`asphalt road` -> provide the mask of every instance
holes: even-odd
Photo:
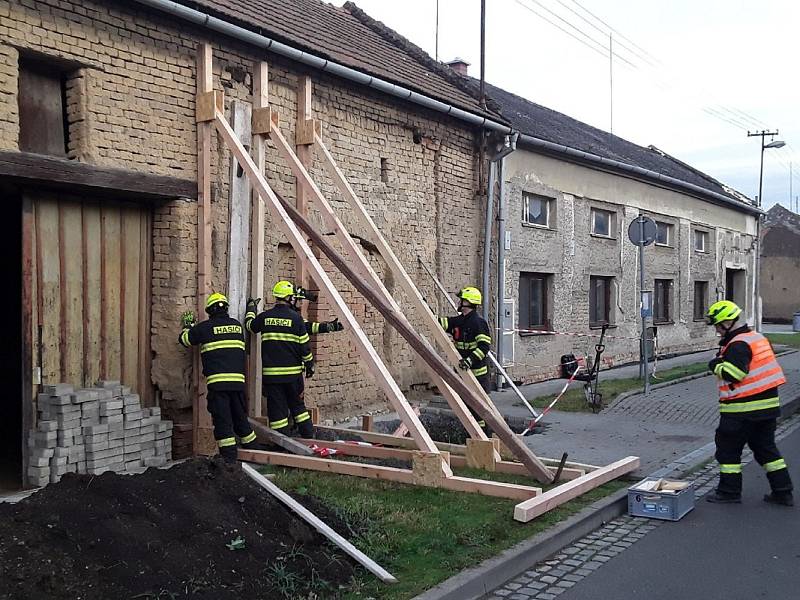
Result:
[[[742,505],[714,505],[699,499],[694,510],[678,522],[664,524],[606,563],[592,575],[558,596],[558,600],[750,600],[761,598],[772,600],[792,600],[800,597],[800,504],[790,508],[768,505],[762,501],[763,494],[768,491],[768,484],[760,466],[754,460],[744,468],[744,492]],[[787,461],[796,487],[800,482],[800,428],[778,443]]]

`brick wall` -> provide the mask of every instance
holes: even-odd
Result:
[[[71,158],[100,165],[189,178],[196,178],[196,129],[194,121],[195,52],[198,42],[207,41],[215,44],[214,87],[226,91],[226,112],[232,99],[250,101],[251,65],[257,54],[233,41],[220,49],[220,38],[209,39],[206,32],[115,0],[0,0],[0,149],[17,148],[16,87],[18,51],[59,58],[68,64],[67,100]],[[323,122],[323,137],[353,186],[411,274],[433,304],[436,292],[417,262],[418,255],[436,270],[450,290],[478,281],[482,221],[473,133],[435,114],[417,111],[331,78],[313,75],[313,115]],[[175,342],[181,312],[196,307],[196,203],[178,200],[154,208],[153,231],[152,325],[153,379],[168,417],[178,422],[190,419],[190,358]],[[309,381],[308,403],[320,405],[328,416],[342,416],[382,405],[382,397],[362,367],[345,332],[319,337],[314,344],[318,359],[317,377]],[[334,274],[334,281],[403,388],[409,389],[426,381],[406,345],[340,276]],[[215,288],[226,289],[227,265],[229,154],[215,136],[212,164],[212,277]],[[298,75],[306,74],[277,56],[270,63],[270,103],[279,111],[285,136],[293,139]],[[293,252],[268,215],[265,231],[265,278],[267,291],[276,279],[294,277]],[[268,151],[267,179],[287,199],[294,199],[294,177],[273,151]],[[310,170],[355,236],[364,237],[318,164]],[[391,291],[395,287],[380,256],[364,251]],[[325,321],[333,317],[323,301],[313,316]],[[413,130],[422,132],[422,143],[413,143]]]

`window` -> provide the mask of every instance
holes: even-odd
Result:
[[[614,237],[615,221],[615,213],[601,209],[591,208],[591,233],[594,235],[606,237]]]
[[[611,290],[614,278],[612,277],[598,277],[592,276],[590,279],[589,302],[590,318],[590,327],[600,327],[604,324],[611,324]]]
[[[553,199],[529,193],[523,192],[523,221],[525,224],[534,225],[542,227],[550,227],[550,221],[551,205]]]
[[[552,285],[552,275],[539,273],[520,273],[519,288],[519,321],[520,329],[543,330],[551,330],[550,301]]]
[[[708,282],[704,281],[695,281],[694,286],[694,304],[693,306],[694,320],[699,321],[704,320],[708,306]]]
[[[656,225],[657,227],[655,244],[661,246],[673,246],[673,225],[665,222],[656,221]]]
[[[66,78],[64,73],[57,68],[42,61],[24,59],[20,60],[18,100],[19,110],[19,151],[58,156],[66,156],[68,144],[68,124],[66,116]]]
[[[672,291],[673,281],[666,279],[656,279],[655,282],[653,314],[653,323],[668,323],[672,322]]]
[[[695,251],[700,252],[707,252],[709,232],[700,230],[694,230],[694,247]]]

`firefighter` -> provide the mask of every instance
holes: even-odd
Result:
[[[338,317],[328,322],[317,322],[309,321],[304,319],[304,323],[308,334],[311,335],[331,333],[344,330],[344,326],[339,322]],[[297,301],[302,300],[307,300],[315,303],[318,299],[318,295],[300,286],[295,286],[295,301],[291,304],[293,308],[299,312]]]
[[[274,307],[257,315],[258,300],[248,298],[245,325],[249,331],[261,334],[262,364],[262,393],[267,399],[269,427],[287,436],[290,430],[290,415],[303,438],[311,438],[313,433],[311,418],[303,402],[304,384],[303,374],[307,379],[314,375],[314,361],[309,345],[309,338],[304,321],[297,309],[298,291],[294,285],[287,281],[279,281],[273,286],[272,293],[276,300]]]
[[[453,317],[440,317],[439,322],[446,332],[452,335],[455,345],[461,356],[459,363],[459,368],[471,371],[487,394],[490,389],[490,383],[486,358],[491,346],[491,336],[488,324],[475,309],[482,304],[482,294],[476,287],[465,287],[460,290],[457,295],[460,300],[458,310],[460,314]],[[486,425],[479,415],[470,409],[481,427],[485,429]]]
[[[733,301],[723,300],[712,304],[707,313],[707,324],[713,325],[720,336],[720,351],[709,364],[709,370],[718,377],[720,420],[715,437],[716,457],[720,467],[720,477],[717,489],[707,500],[716,503],[741,503],[742,471],[741,456],[745,443],[750,447],[756,460],[764,469],[772,491],[763,497],[766,502],[788,506],[793,506],[792,484],[785,460],[781,456],[775,441],[776,422],[779,412],[778,386],[787,381],[768,341],[762,334],[751,330],[746,324],[737,325],[742,310]]]
[[[237,455],[237,436],[243,448],[260,449],[261,445],[256,442],[256,435],[249,423],[245,391],[245,369],[246,359],[244,335],[242,325],[228,314],[229,302],[225,295],[214,292],[207,299],[205,310],[209,316],[208,320],[196,324],[193,312],[187,312],[182,315],[182,330],[178,341],[185,347],[199,345],[203,370],[207,385],[207,408],[212,417],[215,437],[221,455],[225,462],[235,462]]]

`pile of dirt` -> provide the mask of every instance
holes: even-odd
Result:
[[[349,583],[355,565],[304,522],[246,476],[238,466],[228,466],[214,460],[194,459],[167,469],[151,469],[136,477],[108,472],[98,476],[68,474],[58,483],[52,484],[17,504],[0,504],[0,599],[32,599],[37,598],[83,600],[182,598],[308,598],[312,590],[321,597],[335,598],[340,585]],[[338,532],[348,535],[347,525],[305,497],[306,505]]]

